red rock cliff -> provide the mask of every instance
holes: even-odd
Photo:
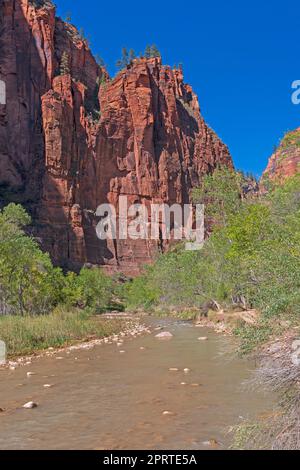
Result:
[[[271,180],[280,182],[281,181],[300,172],[300,127],[293,131],[287,133],[282,140],[280,144],[274,153],[269,160],[269,162],[262,179],[262,183],[267,177]]]
[[[101,242],[97,239],[95,210],[101,203],[110,202],[117,206],[120,195],[128,196],[129,203],[142,202],[149,206],[152,202],[185,203],[189,201],[191,189],[200,184],[201,176],[219,165],[233,166],[228,149],[205,123],[201,115],[197,98],[190,87],[184,83],[182,71],[163,66],[159,58],[137,59],[111,81],[104,69],[98,66],[86,43],[75,28],[55,17],[55,10],[50,2],[34,2],[45,6],[35,8],[29,0],[0,0],[0,78],[7,84],[7,105],[0,107],[0,195],[3,204],[11,200],[20,202],[30,209],[35,222],[34,231],[40,239],[44,249],[50,252],[56,264],[78,269],[84,263],[101,264],[120,271],[134,273],[140,265],[151,260],[161,246],[160,242],[137,240]]]

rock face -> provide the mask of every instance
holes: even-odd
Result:
[[[300,172],[300,127],[295,130],[287,133],[282,140],[279,146],[271,157],[268,164],[267,168],[263,175],[262,184],[266,178],[275,181],[281,181]]]
[[[74,27],[55,17],[55,7],[48,1],[0,0],[0,79],[6,82],[7,94],[6,105],[0,105],[0,200],[2,204],[12,201],[20,202],[31,212],[34,222],[33,233],[39,238],[44,249],[50,252],[55,263],[67,268],[78,269],[85,263],[104,265],[110,269],[134,274],[142,264],[150,261],[159,249],[165,249],[165,244],[160,241],[142,240],[118,240],[106,243],[97,238],[95,229],[98,222],[95,212],[100,203],[112,203],[117,209],[120,196],[127,196],[129,203],[143,203],[149,207],[151,203],[189,203],[192,188],[200,184],[202,176],[220,165],[233,166],[228,149],[205,123],[201,115],[197,98],[190,87],[184,83],[182,71],[163,66],[160,58],[137,59],[111,81],[105,70],[96,63],[86,42]]]

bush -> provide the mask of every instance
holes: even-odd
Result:
[[[26,235],[24,231],[25,226],[30,223],[30,218],[21,206],[10,204],[0,212],[0,314],[26,315],[27,314],[46,314],[62,300],[62,290],[64,279],[61,269],[53,267],[49,255],[42,252],[34,239]]]
[[[113,302],[114,292],[115,288],[113,280],[103,273],[105,272],[99,268],[93,268],[91,269],[83,268],[78,276],[74,273],[69,273],[66,278],[63,293],[66,304],[70,306],[79,307],[83,309],[90,308],[96,313],[100,313],[108,309],[110,304]]]
[[[252,346],[267,339],[272,332],[278,331],[278,322],[285,318],[292,322],[299,322],[300,310],[300,175],[290,179],[282,186],[276,187],[267,195],[252,199],[243,199],[239,190],[239,175],[235,177],[232,173],[218,169],[216,175],[205,178],[204,187],[195,194],[200,198],[208,198],[208,208],[210,216],[218,222],[213,228],[213,232],[200,252],[187,252],[179,245],[176,250],[161,256],[151,269],[147,269],[142,277],[132,282],[127,291],[127,303],[131,306],[170,306],[203,308],[207,302],[214,302],[226,310],[234,307],[258,309],[262,313],[261,321],[257,328],[253,327],[238,330],[246,341],[245,349],[249,350],[251,346],[249,339],[253,338]]]
[[[36,241],[25,233],[25,228],[31,221],[30,217],[22,207],[14,204],[10,204],[0,212],[0,315],[38,315],[50,313],[58,305],[64,305],[71,307],[89,308],[100,313],[108,307],[113,298],[115,285],[112,280],[100,269],[82,269],[79,275],[71,272],[65,277],[60,268],[53,267],[49,255],[41,251]]]

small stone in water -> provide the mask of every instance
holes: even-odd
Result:
[[[189,373],[190,371],[190,369],[189,368],[185,368],[184,371],[185,373]]]
[[[27,377],[33,376],[37,374],[33,372],[27,372]]]
[[[201,341],[207,341],[208,339],[208,337],[199,337],[198,340]]]
[[[44,384],[43,387],[46,388],[51,388],[54,386],[51,384]]]
[[[171,371],[176,372],[177,372],[180,370],[177,368],[170,368],[169,371],[173,372]]]
[[[34,402],[29,402],[25,404],[24,403],[23,408],[28,409],[33,409],[37,407],[38,405]]]
[[[155,336],[158,339],[170,339],[174,336],[169,332],[162,332]]]
[[[174,414],[175,413],[173,413],[169,411],[164,411],[163,414],[165,416],[170,416]]]

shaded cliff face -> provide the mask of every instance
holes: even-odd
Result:
[[[36,8],[27,0],[0,0],[0,25],[1,31],[0,54],[0,78],[7,84],[7,105],[0,108],[0,197],[3,203],[13,200],[24,204],[31,212],[35,221],[34,232],[40,239],[44,249],[50,252],[55,263],[76,270],[85,263],[105,265],[111,269],[134,274],[140,266],[151,260],[158,250],[165,247],[159,241],[135,240],[103,242],[97,239],[95,228],[98,222],[94,212],[100,204],[108,202],[117,206],[120,195],[128,196],[128,204],[142,202],[148,206],[152,203],[188,203],[191,189],[200,184],[202,175],[221,165],[233,166],[228,149],[205,123],[201,115],[197,98],[190,86],[184,84],[182,71],[163,66],[159,58],[136,60],[111,81],[104,69],[98,66],[85,41],[73,27],[56,18],[54,7],[47,1],[42,8]],[[63,55],[67,64],[63,73],[59,72]]]
[[[282,140],[279,146],[271,157],[262,179],[262,182],[268,178],[268,179],[279,182],[283,180],[300,172],[300,128],[287,133]]]

